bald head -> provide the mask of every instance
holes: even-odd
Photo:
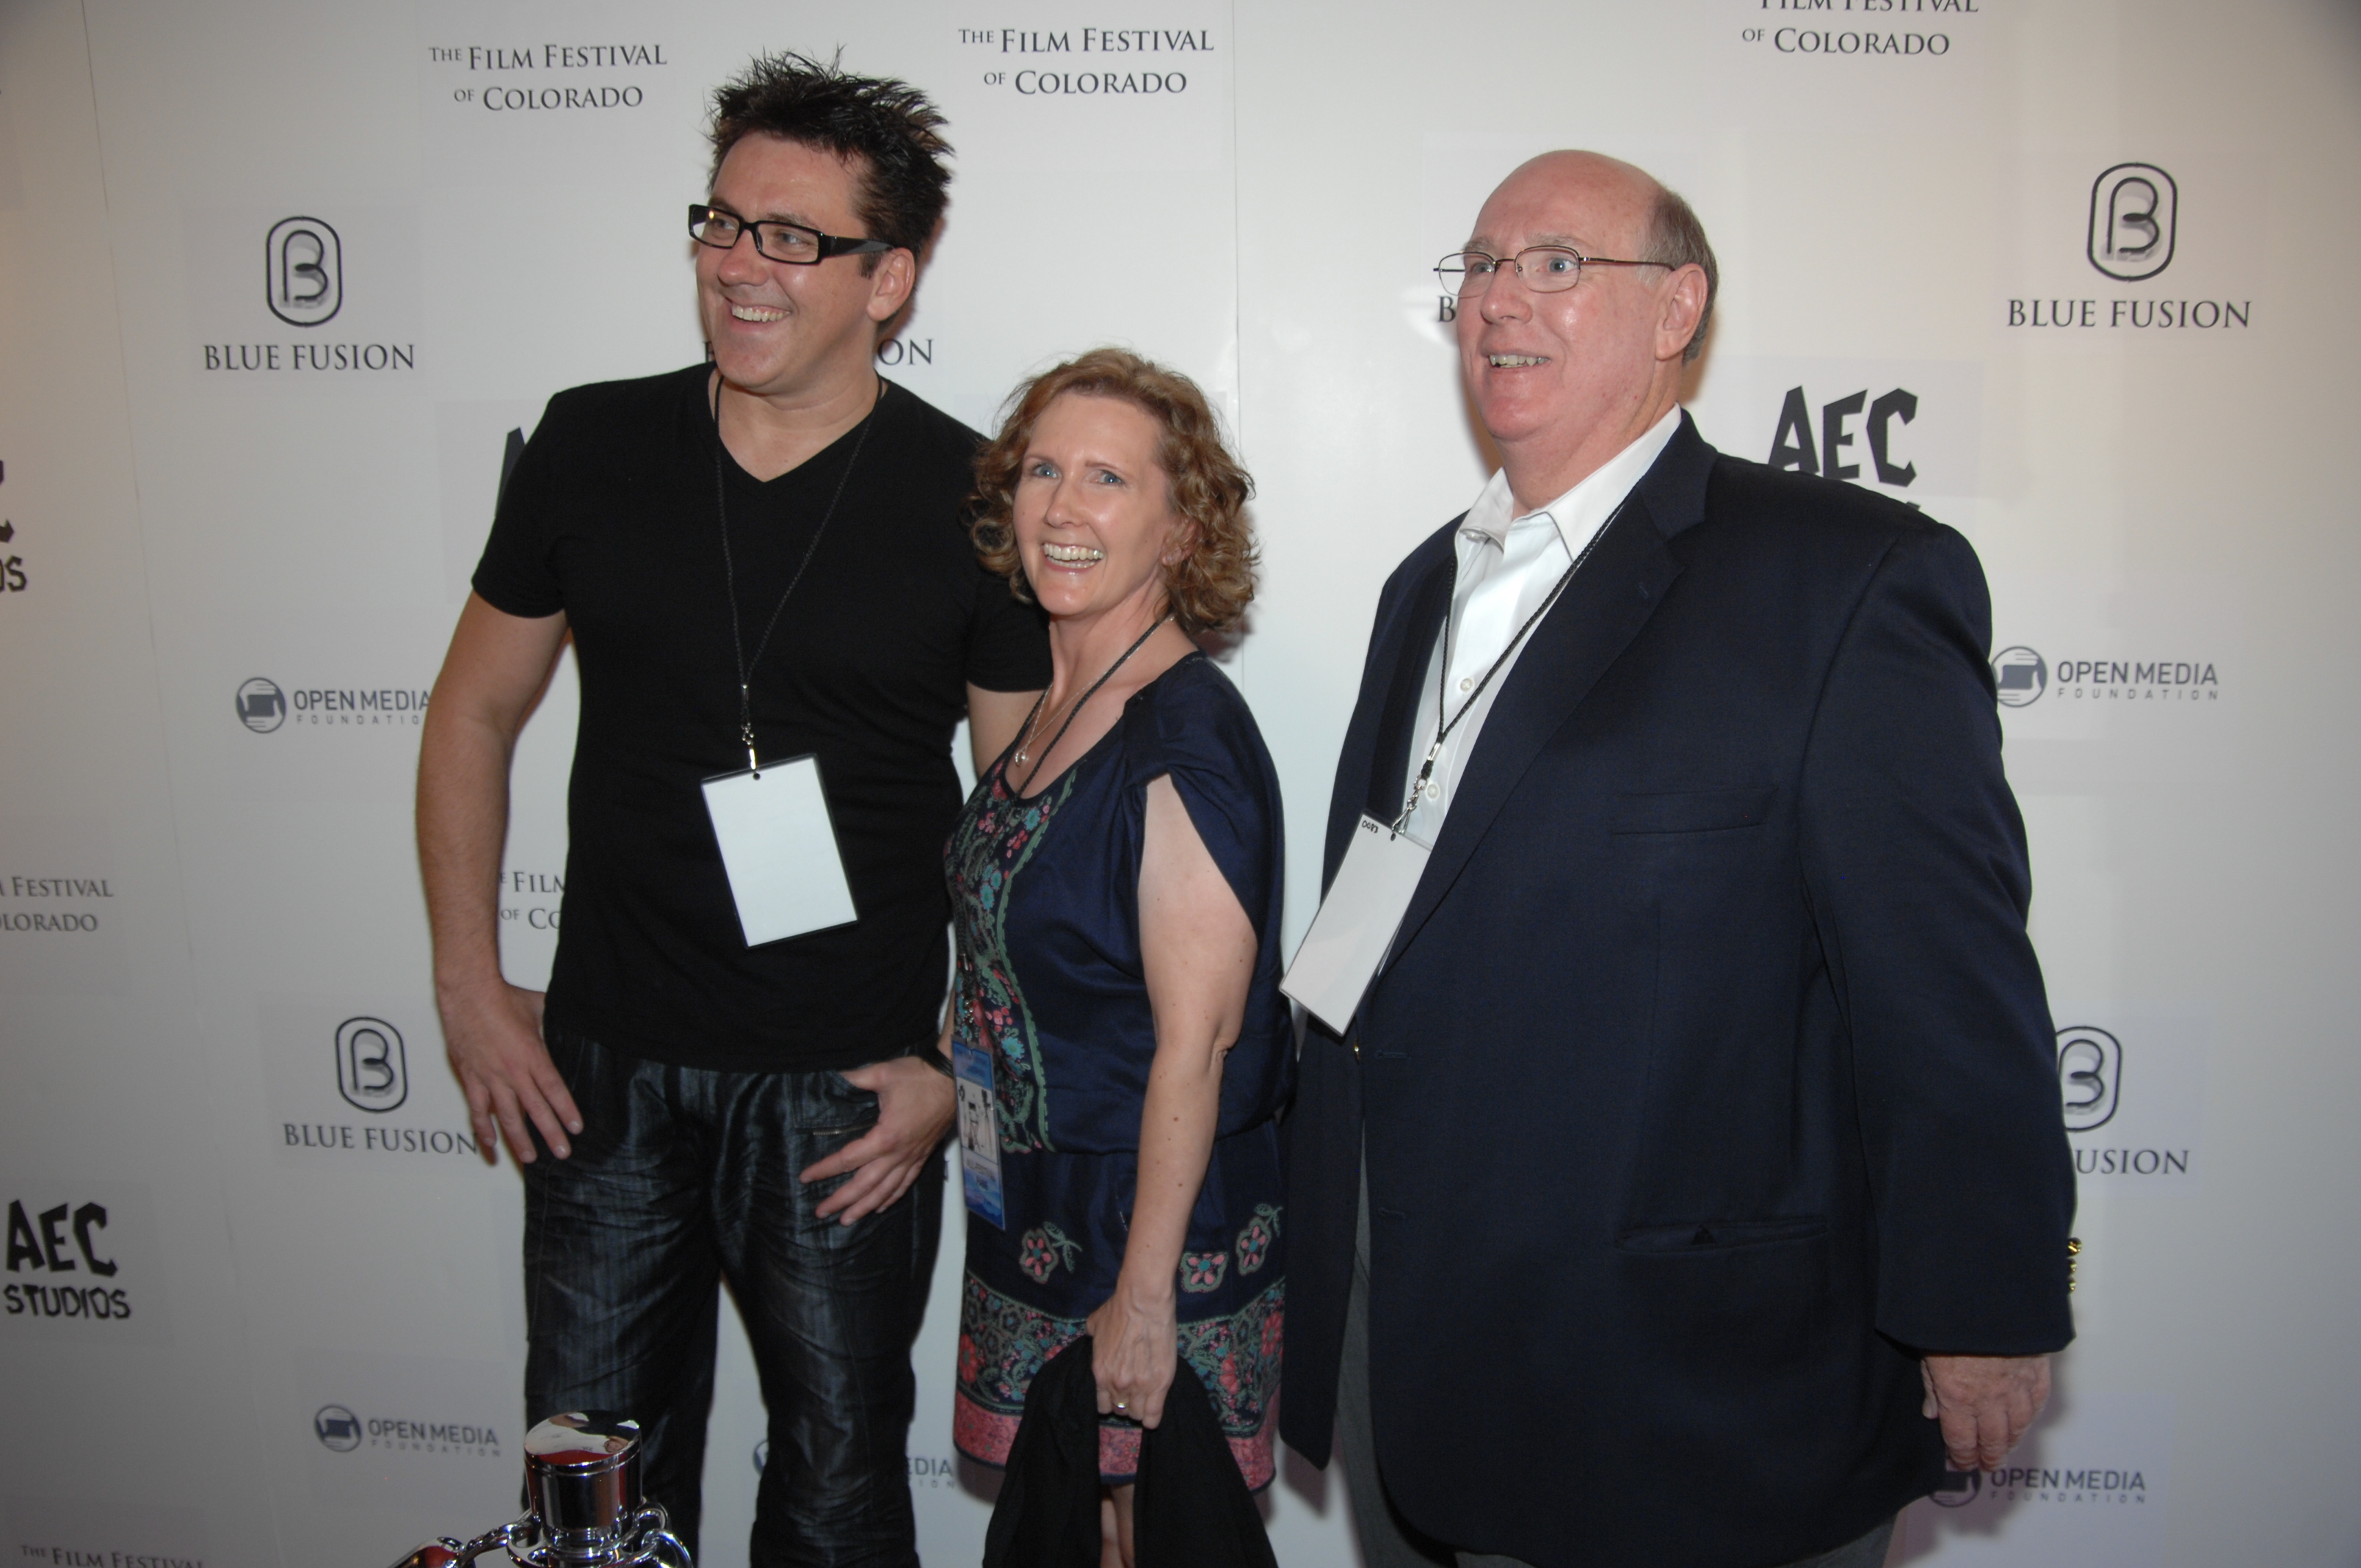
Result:
[[[1666,192],[1659,181],[1639,167],[1598,153],[1568,149],[1543,153],[1517,167],[1495,192],[1494,200],[1524,188],[1537,188],[1589,203],[1620,227],[1610,237],[1625,247],[1611,254],[1638,256],[1647,237],[1656,204]]]
[[[1505,260],[1539,246],[1572,250],[1586,259],[1573,287],[1537,291],[1521,269],[1502,266],[1480,291],[1464,299],[1455,323],[1467,390],[1501,455],[1511,488],[1523,507],[1546,505],[1646,431],[1676,402],[1682,367],[1700,338],[1712,285],[1704,262],[1662,254],[1668,214],[1696,226],[1685,205],[1648,172],[1592,151],[1544,153],[1517,168],[1484,203],[1467,247]]]

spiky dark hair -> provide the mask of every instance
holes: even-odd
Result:
[[[924,93],[899,79],[856,76],[840,70],[840,56],[824,65],[794,50],[759,56],[714,94],[710,139],[713,150],[710,181],[732,147],[748,135],[771,135],[861,160],[863,167],[857,209],[870,236],[922,255],[944,212],[950,173],[944,161],[953,150],[940,133],[947,121]]]

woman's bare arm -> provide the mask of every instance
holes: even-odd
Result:
[[[1252,924],[1199,836],[1169,777],[1148,786],[1138,894],[1143,959],[1158,1038],[1142,1117],[1137,1195],[1124,1262],[1113,1297],[1090,1317],[1102,1411],[1119,1404],[1147,1426],[1158,1425],[1175,1369],[1177,1345],[1176,1280],[1188,1223],[1205,1174],[1218,1119],[1223,1061],[1240,1034],[1258,947]]]

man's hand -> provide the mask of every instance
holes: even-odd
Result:
[[[445,993],[438,999],[448,1056],[465,1091],[480,1151],[488,1164],[498,1161],[495,1125],[520,1166],[538,1157],[527,1128],[527,1119],[559,1159],[571,1156],[567,1135],[583,1131],[582,1118],[544,1043],[540,1028],[545,995],[495,981],[485,985]]]
[[[2049,1356],[1927,1355],[1920,1362],[1926,1392],[1923,1415],[1939,1420],[1950,1466],[1960,1472],[1995,1471],[2042,1410],[2050,1391]]]
[[[856,1173],[815,1211],[819,1218],[839,1217],[846,1226],[900,1200],[932,1159],[950,1124],[956,1105],[952,1080],[913,1058],[898,1058],[841,1073],[847,1082],[877,1094],[880,1113],[876,1124],[862,1136],[801,1172],[798,1179],[808,1184],[849,1172]]]

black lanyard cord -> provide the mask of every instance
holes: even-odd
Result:
[[[1625,510],[1620,505],[1597,531],[1482,676],[1455,714],[1448,714],[1448,683],[1450,634],[1456,582],[1457,565],[1455,549],[1451,563],[1450,592],[1447,596],[1439,664],[1437,732],[1411,786],[1401,812],[1389,830],[1399,836],[1431,777],[1440,751],[1449,735],[1471,711],[1488,686],[1538,623],[1549,611]]]
[[[795,572],[765,625],[752,659],[744,653],[726,504],[725,451],[719,424],[719,386],[713,402],[717,509],[725,568],[725,578],[740,694],[740,739],[747,751],[749,771],[759,772],[751,708],[751,676],[764,651],[787,603],[809,565],[840,500],[890,383],[879,378],[877,397],[859,427],[857,438],[828,506]]]
[[[1037,778],[1041,768],[1088,702],[1172,615],[1169,611],[1162,615],[1127,648],[1087,690],[1067,713],[1064,720],[1054,735],[1049,745],[1034,762],[1033,771],[1027,775],[1027,787]],[[1024,732],[1028,734],[1047,698],[1046,687],[1027,717]]]

